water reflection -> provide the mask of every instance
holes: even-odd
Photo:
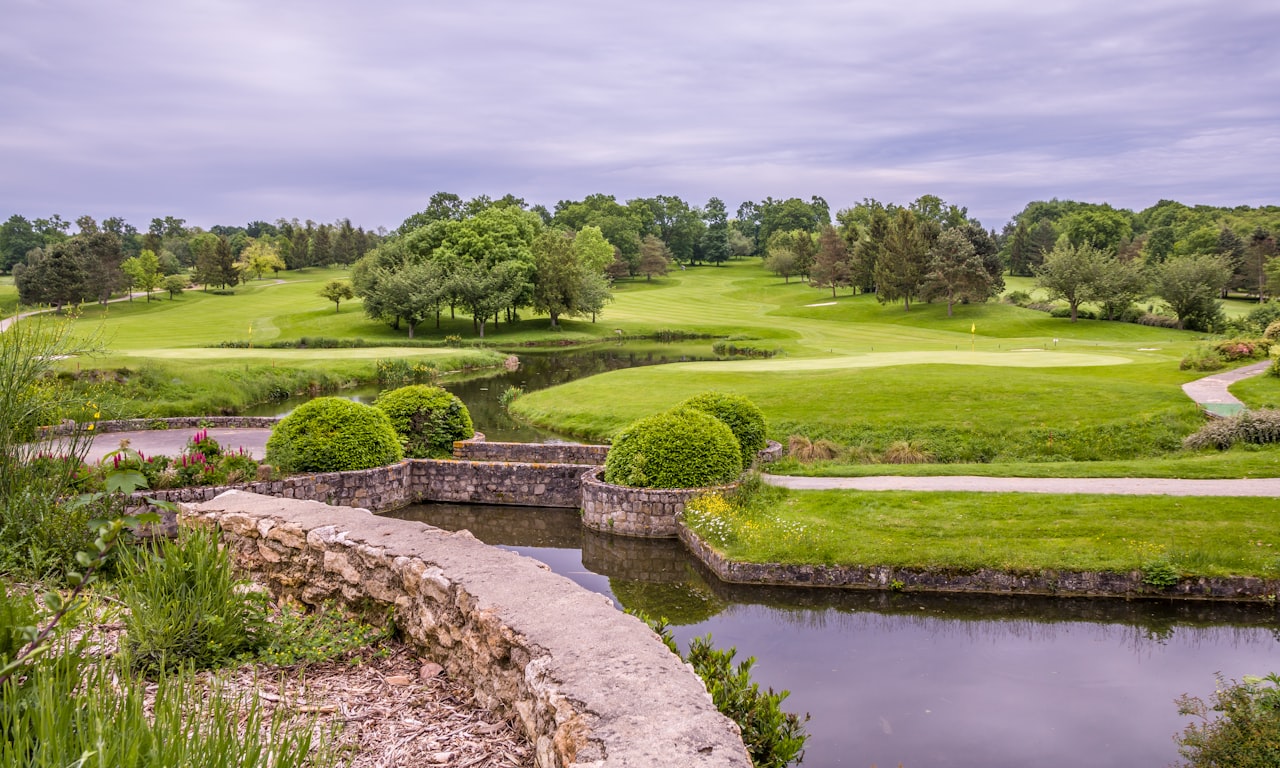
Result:
[[[710,577],[675,543],[616,537],[581,530],[576,510],[424,505],[394,513],[449,528],[468,527],[481,539],[537,558],[583,586],[611,597],[616,603],[678,620],[674,633],[681,644],[710,631],[718,643],[757,658],[756,676],[764,685],[792,690],[788,708],[813,714],[806,766],[1042,766],[1161,766],[1178,758],[1172,737],[1188,722],[1177,714],[1174,701],[1182,692],[1205,696],[1213,692],[1215,672],[1234,678],[1280,669],[1275,608],[1266,606],[1179,602],[926,595],[725,585]]]
[[[439,384],[461,399],[467,406],[476,428],[493,441],[536,442],[551,439],[570,439],[553,431],[527,425],[513,420],[499,401],[504,391],[513,386],[530,392],[608,371],[674,362],[713,359],[709,341],[676,343],[632,342],[596,346],[590,349],[567,352],[537,350],[519,353],[520,367],[513,371],[501,369],[446,376]],[[283,416],[311,398],[298,397],[245,409],[244,416]],[[344,390],[335,394],[362,402],[372,402],[382,389],[374,385]]]

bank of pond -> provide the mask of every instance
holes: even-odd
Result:
[[[1280,631],[1274,604],[1071,598],[1013,597],[733,586],[712,577],[679,541],[621,537],[585,530],[574,509],[431,504],[410,506],[387,514],[452,530],[467,529],[483,541],[536,558],[583,587],[610,597],[617,606],[668,618],[682,647],[692,638],[711,632],[717,645],[757,659],[754,675],[762,684],[792,691],[786,709],[811,714],[805,765],[892,766],[1103,766],[1166,765],[1178,758],[1174,737],[1187,723],[1174,702],[1184,692],[1207,697],[1215,688],[1215,674],[1236,679],[1273,670],[1280,658]]]

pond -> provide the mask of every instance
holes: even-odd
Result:
[[[1177,714],[1175,699],[1184,692],[1206,697],[1214,691],[1216,673],[1232,678],[1280,670],[1280,635],[1274,607],[1180,602],[954,596],[831,590],[731,587],[704,573],[678,542],[617,537],[582,529],[577,510],[432,504],[418,505],[388,513],[453,530],[467,528],[482,540],[540,560],[587,589],[609,596],[618,605],[669,617],[682,649],[692,637],[711,633],[719,647],[736,646],[739,658],[755,656],[755,678],[765,685],[792,691],[785,708],[812,714],[805,766],[1010,767],[1068,768],[1083,765],[1122,768],[1169,765],[1179,758],[1173,738],[1189,720]]]
[[[537,442],[552,439],[571,439],[553,432],[524,424],[512,419],[500,402],[503,392],[514,386],[530,392],[612,370],[682,361],[714,359],[709,341],[669,343],[632,341],[621,344],[603,343],[585,350],[561,351],[534,350],[519,352],[520,367],[513,371],[500,369],[445,376],[438,384],[460,398],[467,406],[476,429],[492,441],[519,442]],[[298,397],[256,406],[245,410],[243,416],[278,416],[287,414],[311,397]],[[361,402],[372,402],[385,387],[371,385],[342,391],[334,394]]]

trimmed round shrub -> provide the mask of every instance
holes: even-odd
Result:
[[[404,442],[406,456],[414,458],[440,458],[452,456],[453,442],[471,438],[475,433],[468,410],[461,400],[442,388],[426,385],[411,385],[382,393],[373,405],[388,415],[395,430]]]
[[[266,444],[266,462],[285,472],[321,472],[359,470],[388,465],[399,461],[404,457],[400,441],[386,413],[375,408],[338,397],[320,397],[303,404],[277,424]]]
[[[692,488],[719,485],[731,482],[741,474],[742,466],[741,452],[733,433],[726,424],[705,412],[689,408],[677,408],[670,411],[642,419],[626,427],[614,440],[607,457],[605,467],[605,481],[617,485],[653,488]]]
[[[1273,341],[1280,341],[1280,319],[1267,325],[1263,335],[1265,339]]]
[[[677,406],[692,408],[709,414],[726,424],[733,433],[738,443],[742,457],[742,468],[749,468],[758,452],[766,446],[766,434],[765,419],[761,410],[746,396],[709,391],[699,394],[684,401]]]

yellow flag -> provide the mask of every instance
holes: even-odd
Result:
[[[976,334],[976,323],[972,323],[974,324],[971,324],[971,334]]]

